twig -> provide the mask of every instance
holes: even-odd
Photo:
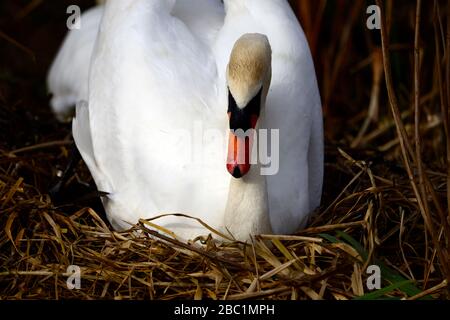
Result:
[[[424,181],[424,173],[421,152],[420,123],[420,78],[420,50],[419,46],[420,34],[421,12],[421,0],[417,0],[416,7],[415,32],[414,43],[414,126],[415,148],[415,154],[418,174],[419,182],[419,190],[420,190],[424,208],[426,212],[426,216],[431,217],[430,213],[427,198]],[[425,249],[425,259],[428,260],[428,249]],[[428,274],[427,270],[425,270],[425,274]]]
[[[377,121],[378,119],[379,106],[380,86],[382,79],[383,72],[382,55],[380,48],[376,48],[372,54],[372,89],[370,98],[370,102],[368,112],[365,120],[357,136],[354,140],[351,145],[352,148],[356,148],[357,146],[361,145],[362,140],[368,129],[371,123]]]
[[[63,141],[54,141],[42,143],[30,146],[29,146],[14,150],[8,153],[8,155],[13,156],[22,153],[43,149],[55,147],[64,146],[68,146],[74,143],[72,142],[74,141],[61,140]]]
[[[343,28],[340,39],[339,44],[339,49],[334,60],[329,81],[329,85],[325,87],[326,89],[324,93],[324,105],[325,111],[327,110],[333,90],[338,80],[339,72],[343,66],[343,63],[346,57],[348,46],[352,29],[361,11],[364,2],[356,1],[352,7],[351,13],[349,15],[349,19],[346,20],[347,22]]]
[[[358,222],[341,223],[343,224],[327,225],[318,227],[314,227],[308,228],[302,231],[301,233],[303,234],[320,233],[338,229],[345,229],[353,227],[358,227],[366,225],[365,221],[356,221]]]
[[[447,287],[448,286],[448,282],[446,278],[444,281],[443,281],[439,284],[431,288],[419,293],[418,294],[408,298],[405,300],[416,300],[426,296],[434,293],[438,291]]]
[[[229,300],[235,300],[254,299],[258,299],[275,294],[279,294],[285,292],[290,292],[292,288],[288,287],[280,287],[282,288],[271,289],[263,291],[251,293],[242,293],[238,294],[230,295],[226,298]]]
[[[441,113],[443,121],[444,131],[446,142],[446,149],[447,171],[447,194],[448,216],[447,220],[449,220],[448,222],[450,225],[450,145],[449,122],[450,122],[449,115],[449,107],[446,102],[446,98],[442,74],[442,68],[446,63],[448,66],[448,59],[441,64],[441,51],[439,31],[441,31],[442,38],[444,38],[442,27],[440,23],[440,16],[439,3],[435,0],[434,5],[434,13],[435,17],[433,21],[435,37],[436,63],[436,71],[439,89],[440,101],[441,109]],[[445,39],[442,44],[444,52],[446,51],[445,45]]]
[[[323,242],[323,239],[319,238],[301,236],[291,235],[293,236],[287,235],[274,235],[276,234],[271,235],[267,235],[263,234],[264,235],[259,235],[258,237],[265,240],[270,240],[274,239],[288,241],[305,241],[310,242],[319,243]]]
[[[20,43],[9,36],[2,31],[0,29],[0,38],[2,38],[8,42],[12,44],[28,55],[30,56],[34,63],[36,60],[36,59],[35,55],[32,50],[21,44]]]
[[[446,118],[444,114],[446,121],[448,130],[450,130],[448,127],[450,124],[450,58],[448,55],[450,51],[450,0],[447,3],[447,21],[446,54],[446,85],[447,99]],[[448,131],[447,134],[447,190],[448,212],[448,222],[450,225],[450,136]]]
[[[15,18],[20,20],[21,19],[25,18],[27,16],[33,11],[37,8],[42,4],[43,0],[33,0],[27,5],[17,14]]]

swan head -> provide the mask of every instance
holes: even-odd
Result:
[[[226,73],[228,89],[228,112],[230,133],[228,145],[227,168],[228,172],[235,178],[241,178],[249,172],[251,166],[250,163],[254,131],[258,123],[259,118],[265,106],[265,102],[270,84],[271,76],[271,58],[272,52],[267,36],[260,34],[245,34],[237,40],[232,50]]]

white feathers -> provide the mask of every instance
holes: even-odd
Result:
[[[53,95],[50,103],[53,111],[60,121],[70,121],[73,108],[78,101],[88,99],[88,81],[89,66],[103,11],[103,7],[97,7],[87,11],[81,16],[82,26],[80,29],[74,29],[69,31],[50,69],[47,80],[49,92]]]
[[[100,190],[111,194],[104,203],[110,220],[119,228],[125,228],[143,218],[149,218],[165,213],[184,213],[201,219],[213,227],[223,230],[231,177],[226,169],[224,154],[226,147],[228,93],[225,74],[231,51],[237,39],[246,33],[260,33],[266,35],[272,48],[272,79],[266,102],[265,120],[260,127],[279,130],[279,172],[266,178],[268,207],[271,226],[275,233],[291,233],[304,225],[310,212],[320,203],[323,171],[323,139],[321,105],[312,58],[303,32],[287,2],[279,0],[225,0],[224,5],[218,0],[178,0],[172,10],[161,0],[107,0],[95,51],[93,55],[89,80],[88,109],[80,108],[73,124],[74,138]],[[70,79],[73,91],[61,89],[54,71],[66,68],[57,59],[48,79],[55,98],[54,109],[57,113],[64,108],[56,107],[57,99],[63,99],[65,106],[83,97],[82,88],[88,81],[81,74]],[[155,221],[185,239],[209,232],[194,220],[171,216]],[[254,214],[246,216],[242,209],[233,223],[238,229],[239,238],[245,239],[250,232],[267,231],[253,225]],[[262,189],[258,187],[243,200],[242,208],[267,210],[262,204]]]

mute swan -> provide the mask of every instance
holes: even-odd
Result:
[[[70,121],[76,102],[88,100],[88,78],[90,62],[104,9],[105,0],[96,0],[99,5],[84,12],[81,16],[81,28],[69,30],[50,68],[47,79],[48,90],[52,95],[50,105],[54,114],[60,122]],[[185,23],[188,28],[194,32],[205,45],[210,46],[223,23],[224,15],[224,8],[219,0],[178,0],[171,13]]]
[[[226,17],[213,42],[207,45],[176,16],[171,15],[175,0],[107,0],[91,64],[89,83],[89,105],[78,104],[73,124],[73,134],[77,147],[90,170],[99,190],[109,194],[103,201],[109,220],[116,229],[126,228],[140,218],[150,218],[163,213],[183,213],[199,218],[214,228],[230,231],[237,240],[247,240],[250,235],[269,232],[292,233],[305,224],[309,213],[320,204],[323,173],[323,139],[321,105],[312,58],[303,32],[287,2],[280,0],[224,0]],[[228,129],[248,129],[279,129],[279,142],[272,145],[272,151],[279,147],[279,171],[272,175],[262,175],[260,162],[250,166],[249,156],[254,156],[258,147],[251,136],[246,140]],[[185,240],[208,232],[195,221],[177,216],[166,216],[155,221]],[[235,161],[244,154],[244,161]]]

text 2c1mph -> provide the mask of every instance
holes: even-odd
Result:
[[[228,316],[237,316],[245,318],[245,316],[270,316],[276,316],[277,314],[276,306],[271,304],[221,304],[206,306],[195,306],[182,304],[175,307],[173,314],[175,319],[206,319],[210,316],[216,318],[223,317],[224,319]]]

